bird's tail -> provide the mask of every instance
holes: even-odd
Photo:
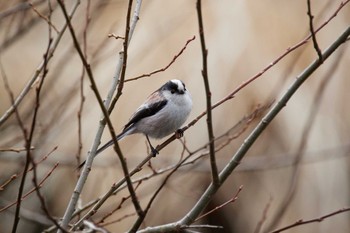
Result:
[[[114,142],[112,139],[98,149],[97,150],[95,156],[95,157],[110,146],[114,144]],[[116,140],[118,141],[122,139],[123,137],[127,135],[125,132],[120,133],[122,134],[117,135],[117,136]],[[77,170],[79,170],[85,165],[86,161],[85,159],[77,168]]]

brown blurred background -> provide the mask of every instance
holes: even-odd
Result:
[[[349,192],[350,107],[348,102],[350,82],[348,67],[350,63],[349,49],[346,43],[324,63],[301,88],[253,146],[236,170],[207,207],[207,211],[232,198],[240,185],[244,186],[238,200],[204,219],[203,223],[225,226],[223,230],[212,232],[257,232],[258,222],[263,221],[261,232],[266,232],[293,223],[298,220],[315,218],[350,205]],[[213,103],[217,102],[243,82],[260,71],[285,51],[308,35],[309,25],[306,1],[226,1],[203,1],[203,12],[206,41],[209,52],[208,67]],[[129,48],[126,78],[132,78],[166,66],[193,35],[197,37],[169,69],[150,77],[126,83],[123,93],[111,116],[115,129],[119,132],[133,112],[151,92],[170,79],[177,78],[184,81],[192,95],[194,106],[188,122],[205,110],[205,93],[201,73],[202,63],[195,1],[173,1],[149,0],[143,2],[138,23]],[[56,146],[59,146],[47,159],[38,165],[39,180],[59,161],[60,165],[45,182],[41,190],[53,216],[62,217],[77,180],[76,166],[79,149],[77,113],[81,104],[80,88],[83,66],[73,46],[71,37],[67,29],[48,65],[48,72],[41,95],[41,102],[33,142],[35,159],[39,160]],[[17,6],[27,6],[26,1],[0,1],[0,60],[13,94],[16,98],[42,61],[48,42],[48,24],[30,7],[24,7],[11,14],[5,14]],[[274,99],[278,99],[293,81],[318,56],[310,42],[289,55],[233,98],[213,111],[213,126],[216,137],[224,133],[246,115],[252,112],[258,104],[265,105]],[[89,12],[90,20],[87,30],[87,56],[101,95],[105,98],[114,74],[122,41],[108,38],[108,33],[124,36],[127,1],[91,1]],[[170,180],[154,204],[142,227],[177,221],[192,207],[211,180],[208,156],[179,170]],[[82,205],[104,194],[122,175],[120,164],[111,148],[94,160],[93,168],[81,197]],[[82,115],[82,160],[91,146],[102,114],[85,75],[83,86],[85,100]],[[33,193],[23,201],[18,232],[38,232],[51,226],[41,208],[37,196]],[[321,49],[327,48],[350,24],[350,9],[348,5],[316,36]],[[350,232],[349,212],[322,221],[292,229],[287,232]],[[134,167],[147,155],[146,139],[139,134],[125,138],[120,144],[130,168]],[[26,152],[0,152],[0,184],[22,171]],[[0,128],[0,148],[23,148],[24,142],[17,118],[13,115]],[[175,140],[152,161],[152,168],[159,169],[175,164],[180,158],[183,144]],[[185,133],[186,145],[192,152],[208,142],[205,117]],[[328,19],[339,6],[340,0],[316,1],[311,1],[315,28]],[[221,170],[261,117],[260,114],[247,130],[217,153],[218,166]],[[18,108],[24,126],[30,128],[35,97],[35,83]],[[73,24],[82,46],[87,12],[87,1],[82,1],[73,18]],[[162,175],[141,183],[137,190],[141,204],[145,204],[163,179]],[[0,191],[0,208],[16,200],[20,177]],[[129,196],[126,190],[110,199],[92,219],[97,222],[107,213],[118,206],[122,197]],[[9,232],[12,228],[15,206],[0,213],[0,232]],[[124,232],[136,218],[132,216],[104,227],[112,232]],[[65,22],[61,10],[56,1],[52,1],[52,22],[59,31]],[[12,105],[1,78],[0,83],[0,116]],[[135,211],[129,200],[105,222],[116,220]],[[47,1],[32,1],[36,9],[43,15],[48,15]],[[33,188],[29,171],[24,193]],[[153,172],[148,166],[137,177]],[[111,139],[106,129],[101,143]],[[65,1],[69,11],[75,1]],[[153,141],[157,145],[163,141]]]

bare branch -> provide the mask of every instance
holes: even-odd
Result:
[[[185,50],[187,48],[188,44],[194,40],[195,40],[195,36],[194,35],[191,39],[187,40],[187,41],[184,46],[179,52],[180,53],[176,54],[170,62],[169,64],[164,67],[154,71],[147,74],[143,74],[133,78],[127,79],[126,78],[125,83],[131,81],[137,80],[141,78],[148,77],[149,77],[157,73],[163,72],[169,68],[177,59]]]
[[[321,62],[323,61],[322,58],[322,53],[317,42],[316,37],[314,30],[313,23],[313,19],[314,17],[311,12],[311,1],[309,0],[307,0],[307,5],[308,11],[307,9],[307,14],[309,17],[309,23],[310,31],[314,47],[318,55]]]
[[[59,33],[58,29],[53,24],[49,18],[45,16],[37,10],[33,3],[29,2],[29,4],[33,11],[41,18],[47,22],[49,26],[53,28],[57,34]],[[48,13],[51,14],[51,12]]]
[[[206,110],[207,120],[206,118],[207,125],[209,142],[210,160],[211,169],[213,184],[215,186],[219,186],[220,184],[218,176],[218,171],[216,163],[214,143],[214,135],[212,123],[212,114],[211,93],[209,83],[208,73],[207,68],[207,58],[208,52],[205,43],[204,28],[203,24],[201,4],[201,0],[198,0],[196,6],[199,25],[199,32],[201,44],[202,58],[203,67],[202,74],[205,88],[206,98]]]
[[[335,215],[342,214],[340,213],[348,212],[350,211],[350,207],[346,207],[348,208],[343,208],[325,215],[321,216],[321,217],[308,220],[303,220],[301,219],[292,224],[282,228],[273,231],[270,233],[277,233],[296,227],[302,225],[318,222],[322,222],[322,221]]]
[[[35,189],[41,188],[42,186],[49,176],[51,176],[52,172],[58,167],[59,163],[57,162],[53,167],[53,168],[49,170],[47,174],[43,177],[41,181],[39,182],[37,187],[34,187],[26,193],[21,197],[21,201],[22,201],[31,194],[37,190]],[[17,200],[0,209],[0,212],[4,211],[11,207],[15,205],[18,205],[18,200]]]
[[[243,188],[243,185],[241,185],[235,195],[230,199],[224,203],[218,206],[204,214],[195,219],[194,222],[195,222],[205,217],[222,208],[231,203],[234,203],[238,198],[239,193],[240,193]]]
[[[264,209],[260,220],[257,224],[256,229],[255,228],[254,233],[259,233],[261,229],[264,222],[266,221],[267,217],[267,213],[269,209],[273,199],[271,196],[270,198]]]

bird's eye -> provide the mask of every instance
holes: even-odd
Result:
[[[175,89],[171,89],[171,93],[173,94],[177,91]]]

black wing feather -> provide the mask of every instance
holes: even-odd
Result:
[[[126,125],[125,124],[124,131],[130,126],[136,123],[140,120],[147,117],[151,116],[155,114],[165,107],[166,103],[168,102],[167,100],[163,100],[163,101],[154,102],[147,107],[142,109],[135,113]]]

